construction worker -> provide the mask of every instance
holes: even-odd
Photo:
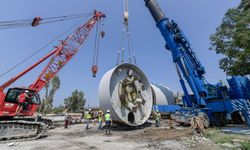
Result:
[[[88,109],[90,110],[86,113],[85,117],[86,121],[86,129],[89,129],[89,124],[91,120],[92,116],[91,118],[91,109]]]
[[[64,128],[68,128],[68,127],[70,120],[70,119],[67,107],[66,106],[64,111],[65,112],[63,112],[65,116],[64,121]]]
[[[64,126],[64,128],[68,128],[68,127],[70,123],[70,116],[69,115],[65,115]]]
[[[161,114],[160,114],[159,110],[156,110],[155,121],[156,125],[155,123],[156,127],[160,127]]]
[[[110,110],[108,109],[106,114],[105,115],[106,131],[106,135],[110,135],[111,133],[111,127],[112,121],[110,113]]]
[[[98,125],[99,123],[98,129],[101,130],[102,126],[103,116],[103,112],[100,110],[98,114]]]
[[[18,97],[18,106],[16,112],[17,115],[20,115],[21,110],[25,107],[28,97],[28,95],[29,91],[27,90],[23,91]]]

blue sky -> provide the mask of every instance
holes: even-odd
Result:
[[[58,105],[63,103],[64,98],[69,96],[73,90],[77,89],[84,91],[87,101],[87,105],[94,106],[99,105],[98,96],[98,88],[100,79],[105,73],[116,65],[117,57],[117,50],[119,46],[122,29],[123,0],[62,0],[27,0],[23,1],[17,0],[0,1],[0,21],[32,18],[36,16],[47,17],[59,16],[89,12],[95,9],[102,11],[107,15],[105,22],[104,30],[107,34],[101,42],[100,48],[99,71],[96,78],[91,77],[91,69],[93,57],[94,41],[94,32],[93,32],[77,55],[67,64],[59,74],[61,81],[61,87],[55,95],[54,105]],[[220,80],[226,81],[226,76],[224,72],[218,68],[218,61],[222,56],[216,55],[214,51],[208,51],[210,44],[209,37],[219,25],[225,12],[229,8],[235,7],[239,4],[239,0],[180,0],[157,0],[166,16],[176,21],[183,30],[191,43],[206,70],[206,77],[209,82],[214,83]],[[147,9],[144,5],[144,0],[129,0],[130,22],[130,28],[138,65],[144,71],[150,82],[165,85],[171,88],[174,92],[181,91],[181,89],[173,63],[170,52],[166,51],[164,47],[164,41],[155,25],[153,20]],[[73,25],[77,20],[62,22],[44,25],[34,28],[23,28],[7,30],[0,30],[0,65],[0,73],[2,73],[41,47]],[[0,83],[3,83],[32,64],[51,50],[59,42],[55,42],[40,53],[16,69],[0,79]],[[44,63],[10,86],[30,85],[37,77],[46,63]],[[43,96],[43,90],[40,95]]]

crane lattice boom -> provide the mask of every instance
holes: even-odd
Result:
[[[54,56],[51,59],[48,64],[44,69],[37,79],[34,84],[30,85],[30,87],[28,88],[35,90],[35,91],[39,91],[45,86],[47,82],[51,80],[62,68],[79,50],[85,41],[91,31],[93,27],[101,18],[106,16],[102,13],[97,11],[96,10],[94,15],[89,21],[77,28],[77,30],[66,39],[67,40],[62,41],[60,45],[56,47]]]

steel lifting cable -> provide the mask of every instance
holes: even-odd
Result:
[[[27,20],[27,22],[23,21],[24,22],[20,22],[6,23],[0,23],[0,29],[5,29],[18,28],[31,26],[30,23],[29,24]],[[33,20],[28,20],[30,21],[31,21]]]
[[[128,4],[128,0],[124,0],[124,23],[125,33],[127,40],[128,48],[129,58],[129,62],[132,63],[131,52],[131,43],[129,37],[130,32],[129,34],[129,28],[128,23],[129,19]]]
[[[125,27],[127,25],[128,19],[128,12],[125,10],[127,10],[127,5],[128,7],[127,2],[127,0],[124,0],[124,15],[123,19],[125,20],[123,20],[124,26],[124,28],[123,28],[120,40],[120,43],[118,51],[117,64],[116,64],[117,66],[120,62],[120,55],[122,58],[121,59],[121,63],[125,62],[124,61],[124,48],[122,47],[124,44],[126,28]],[[127,17],[127,19],[125,19],[125,14]],[[121,55],[122,52],[122,56]],[[126,12],[126,15],[125,13]]]
[[[128,0],[124,0],[124,11],[125,9],[124,14],[124,23],[126,27],[127,35],[128,45],[130,56],[129,55],[130,59],[132,57],[131,54],[132,52],[133,54],[134,65],[135,64],[137,64],[136,59],[136,58],[133,46],[131,35],[129,29],[128,20],[129,22],[128,18],[129,20],[128,4]]]
[[[42,18],[42,22],[41,20],[40,24],[44,24],[48,23],[57,22],[68,20],[80,18],[92,15],[94,13],[87,13],[83,14],[73,15],[66,16],[54,17],[46,18]]]
[[[66,30],[61,34],[60,34],[50,41],[50,42],[39,49],[24,59],[17,64],[12,67],[6,71],[4,73],[0,74],[0,78],[1,78],[13,70],[27,61],[33,57],[47,47],[52,43],[54,42],[62,36],[64,35],[74,28],[82,22],[82,20],[79,21],[75,24]]]
[[[43,18],[43,20],[49,20],[53,19],[64,18],[77,17],[81,17],[86,16],[93,15],[93,12],[89,12],[91,13],[76,14],[72,15],[62,16],[53,17]]]
[[[115,65],[118,65],[120,61],[120,56],[122,52],[122,58],[121,59],[123,63],[124,57],[124,49],[122,47],[124,43],[125,37],[125,29],[123,29],[123,31],[121,35],[120,45],[119,46],[118,53],[117,64]]]
[[[95,38],[94,51],[93,60],[92,71],[93,77],[96,77],[96,74],[98,70],[99,52],[100,40],[100,37],[104,38],[102,37],[105,35],[99,35],[102,33],[100,32],[101,24],[102,20],[100,20],[97,22],[96,31]]]
[[[128,42],[130,50],[133,55],[134,64],[137,64],[136,60],[136,56],[134,50],[133,43],[132,42],[132,38],[130,36],[130,32],[128,28],[128,35],[127,33]]]
[[[128,45],[129,58],[129,62],[132,63],[132,61],[131,58],[132,60],[131,55],[131,43],[129,37],[129,33],[130,35],[129,30],[127,25],[126,29],[126,33]]]
[[[100,35],[101,25],[101,21],[99,21],[98,24],[97,24],[99,29],[97,30],[99,30],[98,33],[98,41],[97,50],[96,63],[98,65],[99,58],[99,54],[100,40]]]
[[[96,59],[97,55],[96,57],[97,53],[98,41],[99,25],[98,27],[99,22],[97,22],[96,30],[95,37],[94,49],[93,60],[93,66],[96,65],[96,61],[97,57]]]
[[[0,21],[0,30],[3,29],[8,29],[24,27],[29,27],[33,26],[33,27],[41,24],[45,24],[54,22],[58,22],[68,20],[80,18],[88,16],[92,14],[93,13],[82,13],[84,14],[79,14],[64,16],[53,17],[45,18],[36,17],[32,19],[13,20],[11,21]],[[32,24],[35,22],[33,21],[37,21],[36,24]],[[38,20],[34,20],[36,19],[40,19]]]
[[[132,63],[132,59],[134,60],[134,64],[137,64],[136,59],[134,51],[131,37],[128,24],[129,15],[128,8],[128,0],[124,0],[124,15],[123,17],[124,21],[123,19],[124,26],[121,39],[120,44],[120,46],[118,52],[117,65],[119,64],[121,52],[122,50],[122,64],[124,61],[124,48],[121,47],[124,45],[124,41],[125,39],[127,40],[129,60],[130,63]],[[133,57],[132,55],[133,52]]]
[[[121,54],[120,50],[118,50],[118,54],[116,66],[117,65],[119,64],[120,56],[120,52]]]

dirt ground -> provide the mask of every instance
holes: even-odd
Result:
[[[82,149],[91,150],[115,150],[119,149],[130,150],[136,150],[140,149],[147,150],[156,150],[160,149],[169,150],[202,149],[204,150],[209,149],[220,149],[219,147],[208,139],[201,137],[192,135],[192,131],[190,128],[186,128],[170,129],[165,127],[157,128],[153,126],[149,126],[138,129],[131,129],[115,127],[112,131],[112,136],[105,136],[105,130],[97,130],[97,125],[91,124],[90,129],[85,131],[85,124],[79,124],[77,125],[72,125],[67,129],[60,127],[50,130],[45,134],[48,135],[40,139],[32,141],[27,141],[16,143],[12,146],[8,146],[8,144],[0,144],[0,150],[53,150],[57,149],[70,150],[84,150]]]

